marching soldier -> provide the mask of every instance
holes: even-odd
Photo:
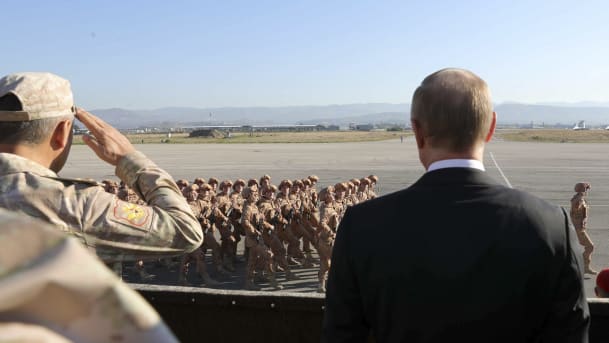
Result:
[[[233,235],[235,242],[233,245],[233,249],[232,256],[233,262],[237,262],[237,252],[238,244],[241,240],[241,236],[245,235],[244,231],[241,225],[241,218],[243,207],[245,200],[242,195],[242,192],[246,184],[243,179],[237,179],[233,185],[232,190],[230,197],[233,210],[231,211],[230,219],[234,229],[233,231]],[[245,258],[247,255],[244,251]]]
[[[233,264],[233,257],[232,253],[234,249],[233,245],[237,244],[234,235],[233,230],[231,230],[231,221],[229,220],[218,228],[221,236],[221,249],[224,268],[232,272],[235,271]],[[219,191],[214,200],[215,206],[225,217],[230,217],[233,209],[229,193],[232,186],[232,181],[228,180],[223,180],[219,186]]]
[[[263,215],[265,220],[274,226],[273,230],[265,229],[262,236],[266,245],[271,248],[273,255],[273,262],[285,271],[287,280],[295,279],[296,277],[291,271],[287,261],[287,252],[278,234],[279,231],[283,231],[287,229],[288,221],[281,216],[281,210],[274,201],[274,196],[277,191],[277,187],[273,185],[269,185],[268,187],[262,190],[262,196],[259,202],[259,210]]]
[[[245,288],[249,290],[259,290],[260,288],[254,284],[254,278],[256,263],[259,259],[264,267],[264,271],[269,276],[269,280],[272,287],[277,290],[283,287],[277,283],[272,266],[272,253],[264,243],[262,235],[263,230],[273,230],[274,228],[270,223],[266,222],[256,206],[257,201],[259,200],[258,187],[255,185],[244,189],[243,194],[245,200],[241,222],[245,232],[245,244],[249,251],[246,274]]]
[[[319,285],[318,292],[325,293],[326,289],[326,284],[328,272],[331,266],[332,249],[334,242],[336,229],[338,226],[338,215],[334,208],[334,199],[333,194],[334,190],[332,186],[329,186],[320,192],[319,197],[322,204],[320,207],[320,224],[318,227],[317,235],[318,239],[318,251],[320,258],[320,269],[318,275]]]
[[[205,253],[201,247],[189,254],[182,256],[179,273],[179,282],[184,285],[188,285],[189,284],[187,280],[190,263],[194,261],[196,272],[208,287],[218,286],[220,283],[210,277],[207,271],[205,261]],[[183,194],[187,201],[193,213],[198,220],[203,229],[207,229],[210,225],[203,212],[202,203],[198,201],[198,185],[194,183],[183,189]]]
[[[591,268],[591,256],[594,249],[594,245],[586,231],[587,227],[588,209],[589,207],[586,200],[587,191],[591,188],[590,184],[585,182],[580,182],[575,185],[574,190],[576,193],[571,200],[571,209],[570,213],[572,222],[575,228],[579,242],[584,248],[583,256],[584,262],[584,273],[589,274],[596,275],[598,272]]]
[[[215,236],[215,232],[218,226],[228,222],[229,219],[215,206],[212,203],[212,187],[210,183],[200,186],[198,197],[199,206],[201,207],[202,226],[204,234],[204,241],[202,247],[204,254],[208,248],[211,249],[213,262],[216,267],[217,272],[221,274],[227,274],[227,272],[224,268],[222,262],[222,254],[220,245]]]
[[[279,232],[280,238],[287,244],[288,262],[293,265],[301,265],[296,259],[304,258],[304,255],[300,248],[300,242],[298,237],[294,233],[292,227],[293,227],[292,222],[295,221],[297,209],[290,198],[290,190],[292,186],[292,182],[286,179],[281,181],[279,185],[279,194],[277,194],[276,201],[282,212],[282,216],[288,220],[287,229]]]
[[[370,182],[370,184],[368,190],[368,199],[373,199],[377,197],[376,192],[375,194],[374,188],[376,185],[378,181],[378,176],[371,174],[373,175],[369,175],[367,178]]]

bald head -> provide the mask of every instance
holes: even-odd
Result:
[[[465,151],[484,141],[490,129],[493,116],[492,103],[489,90],[486,82],[476,75],[469,71],[461,69],[443,69],[426,77],[414,93],[411,108],[411,119],[425,137],[432,147],[445,149],[454,152],[460,152]]]

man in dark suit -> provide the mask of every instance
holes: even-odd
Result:
[[[409,188],[348,208],[338,230],[328,282],[322,342],[365,342],[370,335],[381,342],[588,342],[589,312],[583,289],[581,253],[573,251],[577,246],[575,233],[564,210],[526,193],[501,186],[486,174],[482,163],[485,143],[489,142],[494,132],[496,119],[487,85],[481,78],[466,70],[444,69],[428,76],[413,94],[411,119],[421,162],[427,172]]]

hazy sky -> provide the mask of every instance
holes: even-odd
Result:
[[[196,107],[314,105],[380,102],[409,103],[413,91],[425,76],[438,69],[451,66],[470,69],[488,81],[496,102],[514,101],[531,103],[592,101],[609,102],[609,1],[416,1],[302,1],[149,1],[20,1],[1,2],[3,32],[0,45],[0,75],[21,71],[51,71],[71,80],[77,103],[88,109],[116,107],[146,109],[168,106],[192,106]]]

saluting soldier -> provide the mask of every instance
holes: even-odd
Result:
[[[586,200],[587,191],[591,188],[590,184],[586,182],[580,182],[575,185],[574,190],[576,193],[571,200],[571,208],[570,213],[572,222],[575,228],[579,242],[584,248],[583,256],[584,264],[584,273],[589,274],[596,275],[597,271],[591,268],[591,256],[594,249],[594,245],[586,231],[587,227],[587,221],[589,214],[589,207]]]

